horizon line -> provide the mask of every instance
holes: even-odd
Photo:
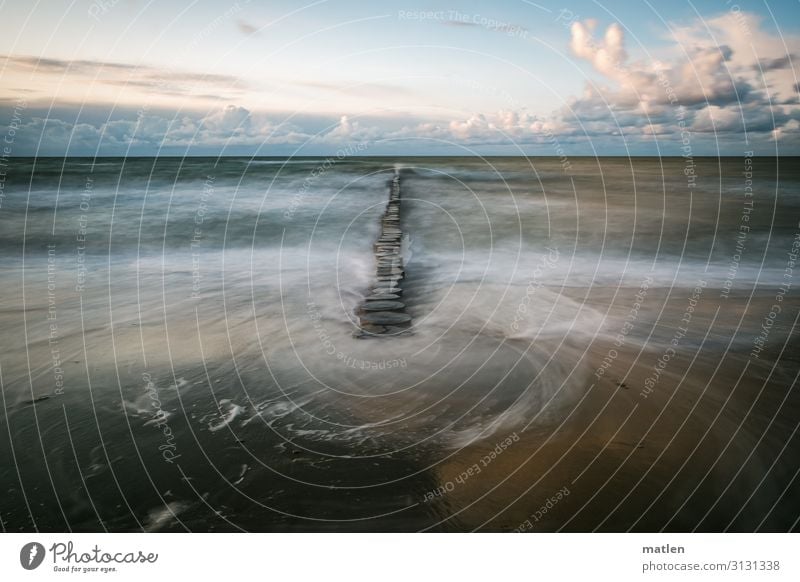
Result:
[[[334,154],[298,155],[254,155],[232,154],[218,155],[204,154],[168,155],[141,155],[137,154],[119,155],[10,155],[6,159],[105,159],[138,159],[171,158],[179,159],[192,158],[249,158],[298,159],[335,158],[339,161],[345,161],[349,159],[400,158],[540,158],[559,160],[613,158],[625,159],[638,158],[659,158],[695,159],[704,158],[712,159],[745,157],[752,158],[798,158],[800,154],[754,155],[750,156],[725,154],[713,155],[654,155],[640,154],[618,155],[574,155],[568,156],[546,155],[503,155],[499,154],[483,155],[477,154],[473,155],[457,154],[450,155],[434,154],[401,154],[351,155],[340,157]]]

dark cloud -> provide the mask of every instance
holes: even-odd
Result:
[[[753,67],[757,70],[764,72],[789,68],[792,66],[792,55],[786,54],[784,56],[772,59],[760,59],[758,63]]]
[[[442,24],[446,26],[463,27],[476,27],[481,26],[477,23],[469,21],[457,20],[442,20]]]
[[[259,29],[258,27],[251,24],[240,19],[236,21],[237,28],[244,34],[249,36],[258,33]]]
[[[613,22],[599,40],[594,37],[595,24],[579,22],[572,24],[572,53],[588,61],[610,84],[587,81],[584,95],[572,101],[561,113],[561,118],[570,125],[580,125],[587,136],[621,134],[630,142],[656,136],[679,136],[683,127],[714,140],[728,137],[770,139],[786,136],[800,117],[797,107],[787,107],[786,99],[775,98],[782,91],[763,79],[758,64],[775,71],[784,68],[789,61],[787,55],[765,57],[769,52],[763,44],[761,61],[735,43],[740,41],[740,22],[723,18],[709,23],[716,29],[714,35],[704,36],[701,29],[689,27],[681,32],[681,55],[666,63],[629,62],[625,48],[625,36],[622,28]]]

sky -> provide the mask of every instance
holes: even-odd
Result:
[[[424,0],[405,2],[333,0],[293,1],[54,0],[34,2],[0,1],[0,130],[4,135],[5,155],[267,155],[744,155],[800,155],[800,3],[793,1],[546,1],[510,0],[494,2]]]

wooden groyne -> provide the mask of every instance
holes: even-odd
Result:
[[[357,310],[360,323],[360,337],[389,336],[408,333],[411,325],[411,317],[406,311],[401,284],[405,276],[402,245],[403,237],[400,221],[401,195],[401,185],[400,174],[397,169],[390,185],[389,201],[381,218],[381,229],[378,239],[374,245],[374,251],[376,262],[376,279],[375,283]]]

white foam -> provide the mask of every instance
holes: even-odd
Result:
[[[238,416],[245,411],[244,407],[234,404],[227,399],[220,401],[220,413],[222,410],[223,406],[227,407],[227,411],[222,415],[222,419],[217,423],[212,422],[208,424],[208,427],[211,432],[216,432],[227,426]]]
[[[150,532],[158,531],[160,529],[176,520],[177,516],[188,508],[188,504],[177,501],[173,501],[162,507],[149,511],[144,526],[145,531]]]

